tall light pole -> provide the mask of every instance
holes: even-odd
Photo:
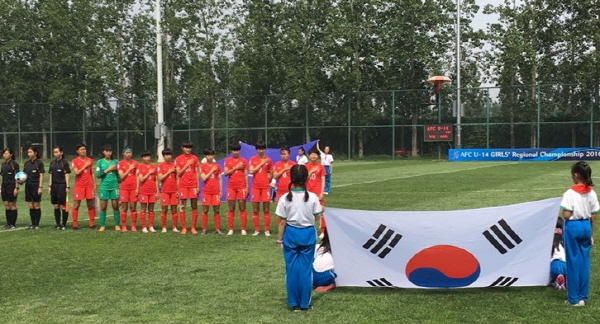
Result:
[[[460,0],[457,0],[456,25],[456,64],[457,74],[456,78],[457,82],[457,104],[456,108],[457,116],[456,146],[458,148],[462,148],[461,141],[461,117],[462,113],[461,94],[461,80],[460,76],[461,58],[460,18]]]
[[[163,92],[162,54],[162,43],[161,20],[161,15],[160,0],[155,0],[156,31],[157,57],[156,63],[157,65],[157,102],[156,106],[157,118],[157,124],[155,130],[155,136],[157,140],[157,153],[159,162],[163,162],[162,151],[165,147],[165,143],[166,129],[164,121]]]

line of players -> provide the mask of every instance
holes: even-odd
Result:
[[[167,212],[171,211],[171,231],[186,234],[188,230],[185,209],[188,199],[191,206],[191,234],[197,234],[198,207],[197,200],[201,195],[203,210],[201,217],[201,234],[208,234],[208,213],[212,205],[215,233],[221,234],[220,201],[223,175],[228,177],[226,197],[228,204],[227,221],[228,235],[234,235],[234,217],[237,205],[239,209],[241,228],[241,235],[247,235],[247,220],[246,201],[249,195],[253,206],[252,220],[255,236],[260,235],[260,207],[262,206],[264,235],[270,236],[271,215],[269,210],[271,201],[270,186],[272,180],[276,181],[276,201],[290,189],[290,169],[296,163],[290,160],[290,149],[285,147],[280,150],[281,160],[275,163],[265,154],[266,146],[263,141],[256,144],[256,154],[248,161],[240,155],[240,144],[233,144],[230,148],[232,156],[225,160],[223,171],[214,159],[214,149],[204,150],[205,164],[192,154],[193,143],[185,140],[181,145],[182,154],[173,160],[173,153],[170,148],[163,151],[164,162],[159,165],[152,164],[150,152],[141,153],[142,164],[133,159],[132,149],[123,149],[123,159],[118,162],[113,159],[112,146],[103,146],[103,158],[96,162],[96,172],[91,171],[95,160],[87,156],[87,148],[85,144],[76,145],[77,156],[70,163],[65,162],[63,149],[57,146],[53,150],[54,159],[49,166],[49,188],[57,229],[66,229],[68,214],[69,175],[73,172],[75,176],[72,212],[72,229],[79,229],[79,208],[81,201],[86,200],[89,228],[95,228],[96,208],[95,203],[96,179],[100,181],[98,195],[100,202],[99,231],[106,230],[106,214],[109,200],[114,210],[115,231],[137,231],[137,202],[141,207],[139,214],[143,233],[154,232],[154,205],[158,199],[162,208],[160,218],[162,233],[167,232]],[[37,229],[41,216],[40,203],[41,199],[44,167],[36,148],[28,148],[29,160],[23,165],[28,177],[26,184],[26,200],[30,204],[31,229]],[[2,197],[5,204],[7,223],[5,229],[15,228],[17,215],[15,202],[20,185],[14,181],[14,174],[20,171],[11,149],[4,149],[3,156],[5,161],[2,165]],[[307,189],[319,196],[322,206],[326,171],[319,161],[319,151],[310,151],[307,165],[309,173]],[[323,233],[325,221],[321,218],[320,226]],[[252,189],[248,191],[250,174],[252,179]],[[129,230],[127,224],[128,212],[130,221]],[[200,196],[200,182],[204,183]]]

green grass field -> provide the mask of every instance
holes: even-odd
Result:
[[[314,310],[294,314],[286,308],[283,259],[275,237],[227,236],[214,235],[200,236],[168,234],[117,233],[111,228],[102,234],[85,228],[79,231],[56,231],[47,194],[43,206],[42,226],[39,231],[21,230],[0,232],[3,255],[0,262],[0,323],[346,323],[598,323],[600,319],[600,273],[595,270],[600,263],[598,251],[592,250],[592,285],[589,307],[571,307],[563,305],[565,294],[548,287],[438,290],[359,288],[339,288],[331,292],[313,294]],[[449,210],[504,205],[560,196],[571,184],[569,172],[570,163],[556,162],[534,163],[454,163],[420,160],[404,160],[393,162],[337,162],[334,169],[332,194],[327,197],[327,205],[341,208],[379,210]],[[29,226],[29,216],[23,197],[19,197],[19,227]],[[600,171],[600,162],[592,162],[592,169]],[[82,207],[80,219],[86,218]]]

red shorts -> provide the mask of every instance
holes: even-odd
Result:
[[[227,188],[227,200],[246,200],[247,194],[247,189],[237,189]]]
[[[216,206],[220,205],[220,195],[218,194],[209,194],[203,193],[202,196],[202,206]]]
[[[136,190],[120,189],[119,192],[119,199],[121,203],[137,202]]]
[[[74,189],[73,194],[73,199],[77,201],[85,200],[89,199],[93,199],[95,198],[94,189],[93,187],[77,187],[77,185]]]
[[[182,200],[193,199],[198,199],[198,195],[199,193],[198,188],[194,188],[192,187],[188,188],[182,187],[184,188],[179,188],[178,195],[178,199]]]
[[[160,194],[160,198],[161,206],[171,206],[178,205],[178,197],[176,192],[172,193],[162,193]]]
[[[142,193],[138,195],[138,201],[141,203],[155,203],[156,201],[156,194],[144,194]]]
[[[257,188],[252,188],[251,191],[251,201],[254,202],[270,202],[270,188],[259,189]]]

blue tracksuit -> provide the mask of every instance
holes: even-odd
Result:
[[[550,268],[550,282],[554,282],[558,276],[562,274],[566,277],[566,263],[567,262],[556,259],[551,261]]]
[[[570,304],[575,304],[582,300],[587,302],[589,294],[590,268],[591,230],[591,225],[589,219],[583,220],[568,220],[564,222],[563,239],[566,256],[567,297]]]
[[[324,166],[326,173],[325,180],[324,193],[328,193],[330,192],[331,184],[331,166],[327,165],[328,166]]]
[[[288,306],[292,307],[309,308],[311,303],[311,299],[313,280],[313,265],[316,241],[316,232],[314,227],[298,228],[287,225],[283,235],[283,251],[286,268],[286,282]]]
[[[327,286],[332,284],[335,283],[335,279],[337,276],[333,270],[329,270],[321,272],[318,272],[313,269],[313,286],[316,287]]]

